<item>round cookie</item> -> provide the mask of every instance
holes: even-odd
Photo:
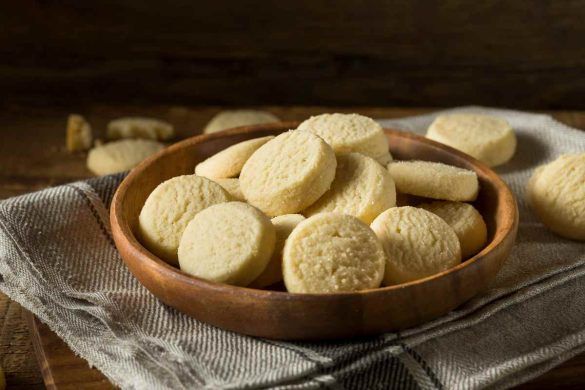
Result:
[[[278,122],[279,118],[269,112],[254,110],[225,110],[227,111],[222,111],[215,115],[206,126],[203,133],[212,133],[235,127],[265,123]]]
[[[334,113],[332,114],[323,114],[309,118],[299,125],[298,130],[307,131],[317,135],[325,140],[333,149],[337,153],[357,152],[373,158],[384,166],[392,160],[388,147],[388,141],[381,126],[371,118],[356,114],[346,114]]]
[[[245,203],[239,202],[229,202],[211,206],[197,214],[187,226],[181,239],[178,251],[178,257],[181,270],[187,273],[207,280],[241,286],[246,286],[260,275],[266,267],[274,250],[275,240],[275,230],[269,219],[257,209]]]
[[[228,192],[232,199],[232,200],[246,202],[245,198],[240,188],[239,179],[235,178],[221,178],[217,179],[212,180],[218,184]]]
[[[144,246],[158,256],[173,265],[177,265],[177,251],[183,231],[196,214],[210,206],[219,203],[231,201],[229,194],[220,185],[205,178],[194,175],[185,175],[172,178],[158,185],[148,197],[140,213],[138,221],[139,235]]]
[[[461,253],[459,241],[454,231],[446,222],[436,215],[423,209],[407,206],[388,209],[377,217],[371,226],[381,242],[386,254],[387,259],[384,280],[385,285],[392,285],[404,283],[430,276],[453,267],[461,262]]]
[[[440,163],[423,161],[395,161],[388,164],[388,169],[395,183],[397,190],[404,193],[436,199],[450,200],[455,201],[471,201],[476,198],[479,188],[478,179],[476,173],[470,170],[460,168]]]
[[[97,175],[106,175],[126,171],[132,169],[143,160],[164,148],[164,145],[155,141],[138,139],[127,139],[108,143],[94,148],[89,151],[87,159],[87,166],[90,171]]]
[[[577,240],[585,241],[585,153],[573,155],[562,155],[554,161],[536,169],[528,183],[526,191],[527,200],[538,217],[550,230],[564,237]]]
[[[492,167],[503,164],[510,160],[515,152],[517,140],[513,130],[507,121],[496,117],[484,115],[463,113],[461,114],[448,114],[437,117],[428,129],[426,137],[464,152]]]
[[[269,263],[261,274],[248,286],[255,288],[263,288],[279,282],[283,279],[282,270],[282,253],[286,240],[296,226],[306,218],[299,214],[287,214],[285,215],[277,216],[271,220],[276,232],[276,242],[272,257]]]
[[[317,136],[308,132],[294,131],[289,131],[278,136],[260,147],[246,162],[240,174],[240,185],[246,199],[251,204],[257,207],[271,217],[280,215],[297,213],[311,205],[329,189],[335,175],[336,165],[336,157],[330,146]]]
[[[484,246],[487,240],[487,228],[482,216],[472,205],[466,203],[446,201],[434,201],[436,202],[421,204],[419,207],[436,214],[451,226],[459,239],[461,250],[461,254],[463,259],[469,258],[479,252]]]
[[[66,136],[66,147],[69,152],[84,151],[90,149],[92,145],[93,139],[91,126],[83,116],[76,114],[70,114],[67,119]]]
[[[396,205],[396,194],[394,182],[388,171],[373,159],[358,153],[337,154],[337,165],[336,174],[330,190],[323,195],[319,200],[303,212],[307,217],[324,212],[336,212],[355,216],[367,224],[371,223],[375,217],[385,210]]]
[[[107,136],[109,139],[132,138],[142,138],[156,140],[167,140],[174,137],[174,127],[169,123],[158,119],[143,117],[124,117],[110,121],[107,126]]]
[[[196,175],[207,177],[211,179],[220,178],[229,178],[238,176],[245,163],[254,152],[268,141],[274,138],[274,136],[268,136],[240,142],[221,151],[198,164],[195,168]]]
[[[374,233],[368,226],[358,219],[352,216],[335,213],[322,213],[309,218],[301,223],[295,228],[286,241],[283,253],[283,274],[286,287],[289,292],[296,293],[320,293],[347,292],[378,288],[384,275],[385,255],[381,245]]]

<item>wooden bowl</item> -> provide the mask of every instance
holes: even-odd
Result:
[[[142,246],[135,237],[138,215],[147,197],[158,184],[177,175],[192,174],[197,163],[232,144],[253,138],[279,133],[296,127],[297,123],[277,123],[238,128],[214,134],[197,136],[172,145],[148,159],[132,170],[119,187],[112,202],[111,219],[114,240],[123,260],[137,279],[161,301],[199,320],[218,327],[244,334],[282,340],[317,340],[345,338],[395,331],[421,324],[445,314],[486,289],[498,272],[513,246],[518,226],[518,213],[514,196],[499,176],[486,166],[461,152],[419,136],[390,129],[385,129],[393,156],[398,159],[415,159],[437,161],[473,170],[479,175],[480,191],[475,205],[482,214],[488,227],[488,244],[480,253],[451,269],[423,279],[400,285],[352,293],[312,294],[301,294],[237,287],[208,281],[189,275],[159,259]]]

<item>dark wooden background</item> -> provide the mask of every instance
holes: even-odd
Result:
[[[527,0],[445,1],[342,1],[181,0],[161,1],[133,0],[102,1],[54,0],[0,0],[0,105],[28,105],[73,107],[96,102],[110,103],[218,104],[222,105],[297,104],[424,106],[446,106],[474,104],[543,109],[558,108],[585,109],[585,1],[536,1]]]

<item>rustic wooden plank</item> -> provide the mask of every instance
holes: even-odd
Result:
[[[85,153],[70,154],[65,149],[65,120],[70,111],[50,109],[32,109],[21,106],[13,106],[0,117],[0,127],[3,137],[0,147],[0,199],[67,182],[82,179],[92,175],[85,166]],[[217,106],[200,107],[154,106],[146,109],[135,106],[94,106],[78,107],[74,111],[84,114],[92,124],[96,138],[104,138],[106,125],[109,120],[122,116],[133,115],[148,115],[167,120],[176,126],[179,139],[200,133],[205,124],[221,108]],[[260,108],[274,113],[284,120],[302,120],[312,115],[324,112],[358,112],[376,118],[390,118],[420,114],[433,110],[429,108],[407,108],[311,106],[281,107],[265,106]],[[585,128],[585,117],[582,113],[569,111],[556,111],[551,113],[560,120],[579,128]]]
[[[39,189],[92,176],[85,166],[86,155],[82,153],[69,154],[65,148],[65,123],[69,111],[57,110],[30,109],[26,107],[13,106],[0,117],[0,127],[3,139],[0,145],[0,199]],[[220,110],[220,107],[197,107],[193,108],[164,106],[157,106],[147,109],[131,106],[92,106],[79,108],[78,112],[86,116],[92,126],[96,138],[104,138],[107,122],[118,117],[133,115],[148,115],[167,120],[175,125],[179,139],[198,134],[211,117]],[[262,107],[287,120],[301,120],[312,114],[328,111],[355,111],[357,108],[327,107],[296,107],[292,108]],[[406,109],[365,108],[359,111],[375,117],[392,117],[409,115],[426,111],[422,109]]]
[[[390,3],[377,0],[267,2],[261,0],[197,2],[169,1],[164,4],[131,0],[94,2],[24,0],[4,5],[0,18],[0,59],[0,89],[5,97],[4,102],[30,102],[38,105],[86,102],[153,102],[205,104],[298,104],[456,105],[469,103],[544,108],[564,107],[583,108],[585,49],[583,42],[585,9],[579,0],[548,2],[488,0],[471,4],[461,0],[431,2],[420,0]]]
[[[28,328],[22,317],[24,309],[17,303],[11,300],[4,294],[0,292],[0,365],[4,371],[8,388],[13,389],[44,389],[43,382],[35,357],[32,346]]]
[[[91,174],[84,168],[85,154],[69,155],[64,148],[64,133],[65,119],[69,111],[55,108],[32,108],[13,105],[3,109],[0,118],[0,133],[4,136],[0,145],[0,199],[87,177]],[[3,332],[0,337],[0,362],[6,372],[9,385],[18,388],[42,388],[42,380],[34,359],[31,344],[26,332],[26,321],[21,319],[22,308],[0,293],[0,322],[3,326]],[[74,109],[87,116],[99,137],[103,135],[103,130],[108,120],[124,115],[148,115],[168,120],[176,126],[180,137],[197,134],[204,125],[221,107],[217,106],[151,106],[145,107],[126,105],[111,106],[107,105],[79,105]],[[39,355],[43,366],[45,361],[52,378],[47,382],[70,388],[110,388],[83,360],[75,356],[59,338],[45,326],[36,321],[31,327],[34,343],[40,347]],[[287,107],[263,106],[268,110],[287,120],[301,120],[310,115],[326,112],[358,112],[377,118],[401,117],[429,112],[430,108],[346,107],[300,106]],[[528,388],[555,387],[568,389],[585,387],[583,376],[585,372],[585,354],[574,358],[524,386]],[[585,129],[585,112],[565,111],[550,112],[557,119],[574,127]],[[75,378],[68,382],[69,372],[74,373]],[[86,383],[83,378],[93,378]]]

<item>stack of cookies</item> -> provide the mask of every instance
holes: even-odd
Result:
[[[143,245],[159,257],[189,274],[212,281],[256,288],[266,288],[283,282],[287,290],[294,293],[325,293],[358,291],[409,282],[445,271],[480,251],[487,240],[487,230],[482,216],[469,202],[476,198],[479,188],[477,175],[471,171],[443,164],[423,161],[393,161],[385,134],[379,124],[370,118],[355,114],[324,114],[307,119],[296,129],[278,135],[254,139],[235,144],[195,166],[195,174],[175,177],[159,185],[148,197],[139,216],[139,235]],[[405,194],[417,201],[396,207],[397,194],[403,198]]]

